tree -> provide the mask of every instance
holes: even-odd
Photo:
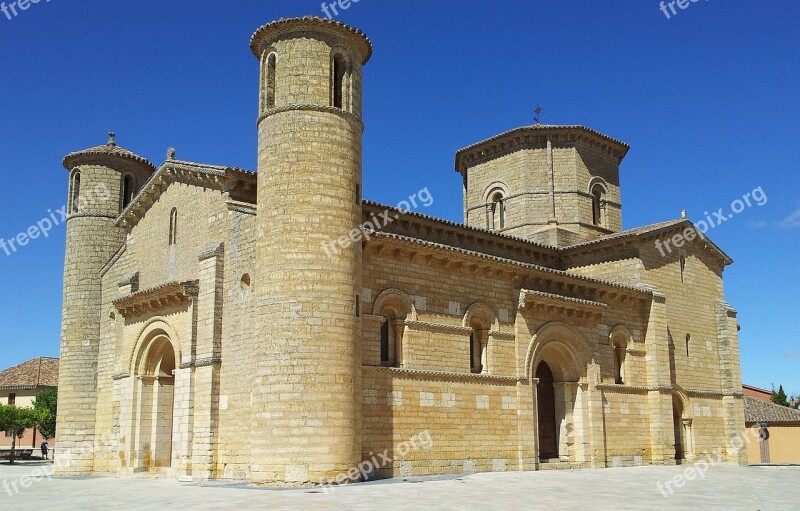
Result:
[[[55,437],[56,427],[57,405],[57,398],[58,394],[57,389],[51,388],[40,392],[36,397],[33,404],[35,410],[39,411],[41,420],[38,426],[39,431],[45,439],[49,440]]]
[[[0,431],[10,432],[12,436],[12,443],[9,463],[14,465],[15,459],[17,438],[21,437],[26,429],[32,428],[41,422],[44,414],[32,408],[18,408],[13,405],[0,405]]]
[[[785,392],[781,384],[778,391],[776,392],[773,386],[772,401],[774,403],[782,406],[789,407],[789,403]]]

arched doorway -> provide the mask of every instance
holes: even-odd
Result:
[[[137,404],[135,428],[136,434],[136,469],[141,471],[154,470],[171,467],[172,453],[174,394],[176,359],[174,348],[168,337],[162,334],[154,337],[145,345],[137,367]]]
[[[685,441],[683,431],[683,408],[682,403],[679,397],[673,394],[673,423],[675,442],[675,460],[679,463],[685,459]]]
[[[547,363],[542,361],[536,369],[535,376],[539,381],[537,388],[538,436],[539,434],[539,455],[540,459],[552,459],[560,457],[559,456],[555,401],[554,379],[552,371]]]

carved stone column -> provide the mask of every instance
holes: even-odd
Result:
[[[683,418],[682,421],[683,430],[684,448],[684,455],[687,461],[692,461],[694,458],[693,446],[692,431],[692,418]]]
[[[405,320],[389,320],[394,334],[395,356],[395,367],[404,367],[405,363],[405,360],[403,348],[403,335],[405,327]]]

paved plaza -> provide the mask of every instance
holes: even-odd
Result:
[[[800,467],[743,467],[732,465],[711,466],[704,475],[686,482],[670,494],[666,487],[667,482],[684,473],[691,466],[673,467],[645,467],[593,470],[487,473],[441,479],[420,479],[379,481],[336,488],[327,493],[310,488],[288,489],[268,489],[233,483],[184,483],[171,480],[147,478],[124,479],[96,477],[87,478],[51,479],[40,477],[46,467],[36,461],[12,466],[0,463],[0,510],[26,511],[175,509],[180,510],[230,509],[241,510],[327,510],[350,509],[411,510],[504,510],[508,509],[545,510],[685,510],[706,509],[762,511],[800,510],[796,489]]]

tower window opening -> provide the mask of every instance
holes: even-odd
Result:
[[[333,60],[333,106],[336,108],[343,109],[344,88],[345,82],[345,73],[346,63],[344,58],[341,54],[337,54]]]
[[[491,222],[491,228],[494,230],[499,230],[505,228],[505,202],[502,194],[498,192],[492,196],[491,213],[492,218]]]
[[[134,184],[133,175],[128,174],[123,178],[122,195],[122,205],[123,209],[127,207],[131,202],[133,198],[134,194]]]
[[[273,53],[268,56],[266,67],[265,94],[266,92],[265,101],[266,107],[270,108],[275,106],[276,88],[276,55]]]
[[[689,357],[690,355],[690,343],[691,335],[687,333],[686,336],[686,356]]]
[[[604,198],[604,189],[599,185],[595,185],[591,192],[592,198],[592,219],[593,225],[600,226],[604,226],[603,209],[602,209]]]
[[[75,213],[79,211],[80,187],[81,183],[81,179],[80,172],[76,171],[73,175],[72,182],[72,187],[70,201],[70,212]]]
[[[170,214],[169,237],[169,245],[172,246],[176,244],[177,228],[177,209],[173,208]]]

